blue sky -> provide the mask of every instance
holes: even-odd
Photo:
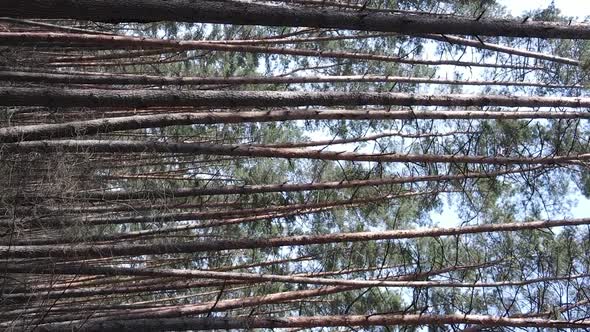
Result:
[[[564,15],[569,16],[578,17],[581,22],[585,17],[590,16],[590,0],[554,0],[556,7],[560,9]],[[552,0],[498,0],[498,2],[502,4],[515,16],[517,16],[526,11],[534,9],[545,8],[551,4]],[[571,213],[576,217],[586,217],[590,216],[590,201],[582,196],[577,196],[578,204],[572,209]]]
[[[590,0],[555,0],[555,5],[561,10],[564,15],[582,18],[590,15]],[[525,11],[534,9],[545,8],[551,3],[551,0],[498,0],[498,2],[502,4],[510,10],[515,17]]]
[[[561,9],[563,14],[568,16],[577,17],[583,20],[586,16],[590,16],[590,0],[555,0],[556,6]],[[499,3],[504,5],[514,16],[520,16],[523,12],[535,9],[546,8],[551,4],[551,0],[498,0]],[[457,214],[457,210],[461,208],[457,205],[451,206],[445,202],[443,209],[440,213],[432,212],[430,215],[433,221],[438,222],[441,227],[456,226],[461,221]],[[563,217],[570,217],[583,218],[590,217],[590,200],[578,193],[563,198],[566,199],[573,199],[577,201],[571,209],[564,211]],[[313,140],[328,139],[333,138],[326,132],[314,132],[312,138]],[[445,78],[445,72],[449,71],[449,77],[458,68],[448,67],[439,68],[439,76]],[[478,79],[481,73],[477,70],[473,70],[465,74],[465,79]],[[340,151],[353,149],[354,147],[340,145],[335,147],[330,147],[331,150]],[[358,151],[370,153],[372,148],[367,147],[365,151]],[[423,91],[424,94],[433,91]],[[466,94],[472,91],[466,90]]]
[[[590,0],[555,0],[555,5],[561,10],[563,15],[577,17],[578,21],[582,21],[588,16],[590,16]],[[552,0],[497,0],[497,2],[505,6],[510,11],[513,16],[520,16],[522,13],[530,10],[547,8],[551,4]],[[444,227],[456,225],[461,221],[457,214],[458,206],[449,206],[446,202],[441,213],[432,212],[430,215],[434,222],[439,222],[440,226]],[[590,200],[577,193],[563,199],[573,199],[577,201],[570,211],[564,211],[564,217],[570,215],[577,218],[585,218],[590,216]]]

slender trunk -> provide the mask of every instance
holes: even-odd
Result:
[[[133,216],[115,216],[109,215],[100,217],[96,217],[85,215],[81,217],[66,217],[62,216],[56,217],[27,219],[16,222],[21,226],[27,225],[43,227],[59,227],[81,225],[89,226],[104,225],[112,225],[128,223],[162,222],[169,222],[195,220],[202,220],[223,218],[226,219],[263,214],[270,215],[277,213],[293,212],[304,213],[307,211],[316,211],[320,208],[325,209],[332,209],[340,207],[352,207],[364,204],[376,203],[396,199],[421,195],[427,195],[434,194],[437,192],[429,191],[427,192],[410,192],[397,195],[388,195],[376,197],[331,201],[312,204],[307,203],[301,204],[290,204],[281,206],[247,209],[220,210],[191,212],[166,213],[144,216],[145,215]],[[199,228],[213,227],[213,225],[224,225],[223,219],[217,222],[206,223],[199,225]],[[0,221],[1,226],[11,227],[15,222],[12,221]]]
[[[128,191],[121,191],[77,193],[76,195],[89,200],[98,200],[102,201],[117,200],[124,200],[167,197],[172,198],[178,198],[208,195],[224,195],[249,194],[279,192],[291,192],[313,190],[325,190],[351,188],[367,186],[377,186],[395,184],[413,183],[429,181],[434,181],[438,182],[460,180],[474,178],[492,178],[498,176],[525,172],[534,170],[539,168],[523,169],[520,168],[512,170],[482,173],[470,173],[455,175],[433,175],[398,177],[388,177],[376,179],[360,180],[348,180],[320,182],[293,184],[286,183],[274,184],[231,186],[216,188],[201,188],[189,187],[172,189]]]
[[[373,280],[347,279],[338,279],[290,275],[261,274],[194,270],[134,268],[114,267],[70,266],[53,266],[46,268],[42,267],[37,269],[33,266],[6,266],[5,269],[10,272],[21,273],[43,273],[100,275],[125,276],[175,277],[205,279],[216,279],[229,281],[240,280],[247,282],[275,282],[335,286],[356,286],[364,288],[371,287],[409,287],[413,288],[420,287],[433,288],[437,287],[448,288],[493,288],[511,286],[523,286],[538,283],[578,279],[589,277],[590,274],[585,274],[535,278],[524,280],[516,280],[492,282],[461,282],[433,280],[418,281],[412,280]]]
[[[318,76],[258,77],[254,76],[248,77],[173,77],[125,74],[89,73],[44,73],[34,72],[0,71],[0,79],[15,82],[56,83],[73,84],[96,84],[119,85],[201,85],[212,84],[233,85],[256,84],[291,84],[340,82],[344,83],[357,82],[384,82],[418,84],[475,85],[513,86],[528,87],[559,88],[584,88],[579,85],[559,85],[529,82],[499,81],[453,80],[419,77],[376,76],[372,75],[332,76]]]
[[[476,40],[468,39],[454,36],[438,35],[430,34],[428,35],[424,35],[425,38],[462,45],[473,47],[475,48],[491,50],[503,53],[544,60],[568,65],[579,66],[580,62],[579,60],[552,55],[509,47]]]
[[[387,132],[380,134],[368,135],[361,137],[344,138],[340,139],[335,138],[324,140],[277,143],[265,144],[251,144],[255,146],[268,147],[291,148],[306,147],[323,146],[345,144],[373,141],[383,138],[393,137],[397,137],[411,139],[431,138],[433,139],[445,137],[449,136],[470,135],[476,136],[479,132],[477,131],[460,131],[436,132],[414,133],[403,133],[401,130],[397,132]]]
[[[57,124],[43,124],[0,128],[0,143],[5,143],[45,139],[66,138],[87,135],[103,134],[118,131],[124,131],[157,127],[163,127],[183,125],[206,124],[265,122],[301,120],[392,120],[439,119],[443,120],[458,119],[590,119],[590,113],[584,112],[517,111],[420,111],[340,110],[279,110],[278,111],[185,113],[128,116],[69,122]],[[428,97],[440,99],[440,104],[447,97],[423,96],[412,96],[408,95],[403,98],[409,98],[416,97],[416,104],[427,103],[419,101]],[[590,102],[586,99],[577,101],[581,103]],[[505,101],[499,98],[497,103]],[[563,103],[572,102],[564,99]],[[557,97],[554,102],[559,102]],[[514,102],[525,102],[522,100]],[[484,99],[487,97],[478,97]]]
[[[255,329],[304,328],[332,327],[383,326],[441,326],[453,324],[477,324],[487,327],[519,327],[560,329],[571,328],[590,328],[590,322],[585,320],[577,321],[569,321],[532,318],[510,318],[495,316],[474,315],[460,314],[455,315],[407,314],[378,314],[374,315],[313,316],[286,317],[268,318],[239,318],[235,317],[217,318],[185,318],[163,319],[121,320],[104,321],[95,323],[91,320],[87,322],[74,324],[44,324],[39,326],[39,331],[61,331],[74,327],[77,331],[86,332],[95,331],[148,330],[176,330],[180,331],[203,330]]]
[[[214,220],[197,224],[192,224],[180,226],[176,226],[153,230],[145,230],[128,232],[96,235],[92,235],[84,237],[51,237],[47,238],[30,240],[26,239],[14,239],[9,243],[13,245],[37,245],[91,242],[119,241],[130,239],[144,239],[149,236],[156,237],[161,237],[166,234],[186,231],[190,230],[253,222],[257,221],[309,214],[326,210],[329,208],[318,208],[314,209],[307,209],[303,211],[296,211],[285,213],[271,213],[249,216],[248,217]],[[5,242],[0,242],[0,244],[8,244]]]
[[[590,160],[590,153],[580,154],[534,157],[493,156],[475,155],[447,155],[425,154],[407,154],[387,153],[369,154],[341,151],[334,151],[291,148],[267,148],[245,145],[182,143],[149,142],[131,141],[75,140],[45,140],[6,144],[2,145],[2,153],[24,153],[37,152],[41,153],[56,152],[85,153],[184,153],[196,155],[216,155],[296,159],[337,160],[378,162],[450,163],[465,163],[499,165],[544,165],[577,164]]]
[[[188,315],[194,315],[212,312],[221,312],[233,309],[240,309],[252,307],[257,307],[266,304],[282,303],[292,300],[299,300],[314,297],[340,293],[360,288],[358,287],[348,287],[334,286],[313,289],[283,292],[264,295],[202,303],[198,304],[176,305],[161,307],[155,307],[143,309],[135,309],[121,310],[111,313],[100,313],[94,314],[90,320],[84,322],[107,322],[116,318],[125,319],[141,319],[151,317],[159,317],[163,318],[174,317],[180,317]],[[76,318],[64,315],[56,318],[57,321],[66,322],[70,329],[76,322],[71,321]],[[0,328],[4,325],[0,323]],[[42,326],[39,331],[43,331]]]
[[[216,280],[189,280],[179,281],[164,281],[148,285],[144,285],[122,286],[116,285],[112,287],[100,287],[92,288],[74,287],[64,290],[55,290],[43,292],[23,293],[12,293],[3,295],[3,299],[7,301],[20,303],[24,302],[45,301],[49,299],[61,299],[102,296],[114,294],[124,294],[153,293],[167,291],[173,291],[191,289],[202,287],[214,287],[225,286],[248,283],[248,281]]]
[[[503,232],[539,229],[566,226],[590,225],[590,217],[581,219],[549,220],[496,224],[489,224],[473,226],[406,230],[398,230],[375,232],[341,233],[317,235],[305,235],[271,238],[224,240],[200,241],[178,243],[95,245],[80,245],[73,247],[69,245],[11,246],[0,246],[0,258],[12,259],[17,258],[65,257],[70,258],[86,258],[150,255],[181,253],[191,253],[207,251],[216,251],[240,249],[271,248],[291,246],[364,241],[406,239],[430,237],[451,236],[495,232]]]
[[[151,48],[155,47],[179,50],[195,50],[251,53],[258,54],[275,54],[340,59],[351,59],[400,63],[415,65],[446,65],[516,69],[545,70],[544,66],[532,67],[524,65],[515,65],[475,62],[466,62],[454,60],[434,60],[412,59],[384,55],[308,49],[280,47],[223,44],[200,41],[184,41],[153,39],[124,36],[105,36],[89,34],[43,33],[34,33],[28,32],[22,33],[0,32],[0,45],[9,46],[21,46],[34,45],[37,49],[47,45],[52,47],[60,43],[70,46],[75,45],[81,48],[85,46],[104,45],[114,48],[136,47]],[[52,67],[66,67],[104,65],[104,63],[90,63],[55,62],[47,64]],[[116,65],[119,63],[112,63],[108,65]]]
[[[375,38],[379,37],[394,36],[398,34],[386,33],[379,34],[356,35],[336,36],[309,37],[305,38],[295,38],[291,39],[287,38],[272,38],[248,40],[206,40],[200,41],[197,43],[227,44],[228,45],[252,45],[275,44],[291,44],[320,41]],[[154,55],[165,53],[178,52],[172,49],[159,49],[157,50],[145,50],[133,52],[120,52],[96,55],[70,56],[59,56],[51,59],[51,61],[60,62],[69,62],[90,61],[111,59],[134,58],[139,56]]]
[[[99,31],[67,26],[58,25],[41,22],[26,20],[17,19],[6,17],[0,17],[0,22],[5,22],[15,24],[25,25],[44,28],[51,30],[64,31],[72,33],[94,34],[107,35],[116,35],[115,33],[103,31]]]

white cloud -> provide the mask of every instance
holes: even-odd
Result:
[[[555,5],[562,11],[563,15],[583,18],[590,15],[590,0],[555,0]],[[523,12],[528,10],[548,8],[552,0],[526,0],[522,1],[508,0],[498,0],[498,2],[508,8],[514,16],[518,16]]]

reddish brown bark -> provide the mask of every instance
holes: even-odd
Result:
[[[3,152],[14,153],[46,152],[97,153],[187,153],[193,154],[277,158],[297,159],[338,160],[384,162],[450,163],[463,163],[505,165],[544,165],[577,164],[590,160],[590,154],[581,154],[535,157],[488,156],[476,155],[445,155],[423,154],[406,154],[388,153],[370,154],[340,151],[329,151],[317,149],[281,148],[270,148],[247,145],[180,143],[172,143],[129,141],[88,140],[46,140],[7,144],[3,145]]]
[[[168,90],[114,90],[80,89],[28,88],[5,88],[0,88],[0,105],[9,106],[104,107],[133,107],[164,106],[168,107],[183,106],[232,107],[242,106],[265,107],[332,106],[394,105],[399,106],[493,106],[516,107],[562,107],[577,108],[590,107],[590,98],[578,97],[539,97],[491,95],[421,95],[400,93],[376,92],[288,92],[266,91],[190,91]]]
[[[0,45],[11,46],[23,46],[32,45],[36,47],[61,45],[81,47],[88,46],[108,46],[113,48],[138,47],[150,48],[157,47],[178,50],[197,50],[272,54],[341,59],[351,59],[400,63],[415,65],[449,65],[460,66],[516,69],[543,70],[543,67],[534,67],[523,65],[517,65],[475,62],[466,62],[454,60],[435,60],[413,59],[374,54],[345,52],[324,50],[319,51],[307,49],[280,47],[241,45],[236,45],[196,41],[182,41],[140,38],[125,36],[105,36],[89,34],[43,33],[32,33],[28,32],[22,33],[0,32]],[[100,65],[100,63],[70,62],[52,62],[47,65],[54,67],[72,67],[89,65],[93,66]]]
[[[86,258],[149,255],[181,253],[190,253],[206,251],[215,251],[239,249],[269,248],[276,247],[319,244],[381,240],[406,239],[430,237],[453,236],[468,234],[529,230],[565,226],[590,225],[590,217],[581,219],[549,220],[510,223],[489,224],[473,226],[406,230],[398,230],[375,232],[344,233],[317,235],[306,235],[260,239],[248,239],[201,241],[167,244],[126,244],[104,245],[80,245],[73,247],[69,245],[9,246],[0,246],[0,258],[32,258],[49,257]]]
[[[517,111],[488,111],[419,111],[345,110],[277,110],[262,112],[220,112],[141,115],[106,118],[93,120],[68,122],[59,124],[46,124],[0,128],[0,141],[4,143],[57,138],[62,138],[130,130],[181,125],[231,123],[241,123],[304,120],[385,120],[440,119],[542,119],[590,119],[590,113],[586,112]],[[424,99],[435,96],[418,96]]]
[[[97,84],[120,85],[203,85],[210,84],[233,85],[258,84],[296,84],[300,83],[361,82],[384,82],[418,84],[477,85],[536,87],[551,88],[583,88],[583,86],[575,85],[559,85],[529,82],[499,81],[454,80],[419,77],[405,77],[364,75],[342,76],[312,76],[258,77],[254,76],[246,77],[173,77],[129,74],[87,73],[46,73],[32,72],[0,71],[0,79],[19,82],[57,83],[72,84]]]
[[[298,26],[406,33],[411,34],[424,33],[472,35],[555,38],[590,39],[590,29],[588,25],[529,21],[487,19],[477,20],[462,17],[437,15],[386,14],[360,11],[327,11],[319,9],[272,6],[251,3],[177,0],[171,1],[143,0],[128,0],[124,2],[113,0],[96,1],[92,0],[32,0],[25,2],[11,1],[0,3],[0,11],[6,16],[26,18],[65,18],[85,20],[97,20],[109,22],[139,22],[174,21],[283,26]]]
[[[476,324],[486,327],[519,327],[542,328],[590,328],[590,322],[584,320],[580,321],[573,321],[553,320],[534,318],[511,318],[491,316],[460,314],[456,315],[404,314],[390,314],[378,315],[312,316],[269,318],[187,318],[165,319],[117,320],[95,323],[91,321],[84,324],[78,323],[80,327],[79,331],[119,331],[123,329],[152,330],[210,330],[214,329],[295,328],[372,326],[413,326],[417,325],[440,326],[455,324]],[[64,328],[65,324],[57,324],[53,325],[40,325],[40,331],[59,331]]]

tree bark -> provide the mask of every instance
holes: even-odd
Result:
[[[342,233],[318,235],[306,235],[272,238],[200,241],[177,243],[143,244],[89,245],[82,244],[77,246],[63,245],[15,246],[0,246],[0,259],[55,257],[59,258],[90,258],[168,254],[241,249],[272,248],[290,246],[381,240],[392,240],[447,236],[454,236],[481,233],[519,231],[566,226],[590,225],[590,217],[581,219],[550,220],[469,226],[459,227],[385,231],[375,232]]]
[[[441,326],[453,324],[476,324],[486,327],[519,327],[560,329],[565,328],[590,328],[590,324],[587,320],[575,321],[552,320],[535,318],[512,318],[493,316],[456,314],[458,315],[404,314],[371,315],[316,316],[262,318],[239,318],[235,317],[217,318],[208,317],[204,318],[147,319],[137,320],[116,320],[97,322],[90,321],[76,324],[44,324],[39,326],[39,331],[62,331],[73,327],[78,331],[126,331],[151,330],[155,331],[176,330],[186,331],[193,330],[218,330],[263,328],[267,329],[290,328],[298,328],[376,326],[416,326],[420,325],[431,326]]]
[[[108,46],[116,49],[128,47],[134,47],[151,48],[156,47],[177,50],[196,50],[251,53],[258,54],[275,54],[340,59],[351,59],[400,63],[415,65],[447,65],[477,67],[536,70],[544,70],[545,67],[475,62],[465,62],[454,60],[435,60],[413,59],[383,55],[351,52],[345,52],[296,48],[224,44],[199,41],[184,41],[153,39],[124,36],[105,36],[90,34],[44,33],[24,33],[0,32],[0,45],[9,46],[25,46],[30,45],[40,48],[46,45],[53,47],[60,44],[79,47],[90,46]],[[46,66],[59,67],[94,66],[108,64],[97,62],[93,63],[77,62],[50,62]],[[120,63],[114,62],[107,65],[119,65]],[[126,63],[132,65],[138,61]]]
[[[337,286],[319,288],[293,291],[289,291],[264,295],[238,298],[195,304],[179,305],[175,305],[142,309],[136,309],[120,310],[112,314],[105,314],[97,313],[90,319],[93,323],[108,322],[114,319],[140,319],[158,317],[164,318],[173,317],[182,317],[188,315],[194,315],[212,312],[221,312],[233,309],[240,309],[268,304],[281,303],[292,300],[299,300],[307,298],[339,293],[361,288],[350,286],[347,287]],[[63,321],[71,328],[73,323],[71,317],[64,316],[58,318]],[[60,322],[55,325],[60,326]],[[39,331],[44,331],[41,327]],[[0,327],[3,327],[1,323]],[[30,324],[30,322],[25,323]]]
[[[55,31],[63,31],[73,33],[95,34],[106,35],[117,35],[114,33],[110,32],[93,30],[85,29],[74,27],[52,24],[34,21],[28,20],[21,20],[8,17],[0,17],[0,22],[5,22],[9,23],[26,25],[30,26],[39,27]]]
[[[126,74],[88,73],[46,73],[32,72],[0,71],[0,79],[15,82],[56,83],[71,84],[96,84],[119,85],[208,85],[212,84],[229,85],[264,84],[295,84],[340,82],[344,83],[357,82],[389,82],[393,83],[457,85],[480,85],[534,87],[553,88],[584,88],[580,85],[559,85],[529,82],[499,81],[453,80],[419,77],[376,76],[372,75],[332,76],[316,76],[258,77],[254,76],[246,77],[174,77]]]
[[[150,293],[157,292],[188,289],[202,287],[214,287],[225,286],[248,283],[247,281],[213,280],[189,280],[180,281],[163,281],[159,283],[149,285],[119,286],[115,284],[111,287],[98,287],[94,288],[74,287],[63,290],[53,290],[40,292],[26,293],[12,293],[3,295],[3,299],[10,302],[34,302],[35,300],[60,299],[64,300],[70,298],[91,297],[118,294]],[[55,271],[56,275],[59,271]]]
[[[21,1],[4,1],[0,3],[0,12],[5,16],[24,18],[69,19],[88,20],[108,22],[141,22],[174,21],[247,25],[286,26],[301,26],[323,28],[331,28],[370,31],[395,32],[410,34],[430,33],[442,34],[552,38],[590,39],[590,26],[582,24],[554,23],[545,22],[489,19],[476,20],[461,17],[413,15],[409,14],[387,14],[359,11],[332,11],[308,8],[296,8],[281,6],[271,6],[253,3],[179,0],[164,1],[152,0],[30,0],[25,2]]]
[[[98,140],[42,140],[27,142],[4,144],[1,151],[5,153],[28,153],[33,152],[46,153],[50,152],[93,153],[180,153],[208,155],[238,156],[295,159],[338,160],[380,162],[448,163],[469,163],[478,164],[509,165],[513,164],[522,165],[534,164],[543,165],[576,164],[590,160],[590,154],[579,154],[537,157],[487,156],[479,155],[447,155],[425,154],[407,154],[387,153],[369,154],[341,151],[335,151],[293,148],[270,148],[236,144],[174,143],[130,141]]]
[[[472,173],[453,175],[432,175],[400,177],[389,177],[376,179],[360,180],[350,180],[303,183],[298,184],[294,183],[230,186],[215,188],[200,188],[190,187],[170,189],[154,190],[122,191],[78,193],[83,199],[104,201],[115,200],[122,200],[141,199],[157,197],[162,197],[177,198],[208,195],[225,195],[248,194],[279,192],[289,192],[313,190],[319,190],[340,189],[367,186],[375,186],[432,181],[440,182],[445,181],[461,180],[475,178],[492,178],[498,176],[526,172],[534,169],[518,169],[503,171],[483,173]]]
[[[18,224],[22,226],[27,225],[45,227],[56,227],[71,226],[83,224],[87,226],[104,225],[112,225],[128,223],[164,222],[219,219],[221,220],[194,226],[197,228],[204,228],[218,226],[224,224],[223,220],[233,218],[258,215],[262,214],[272,218],[272,214],[277,214],[293,212],[306,213],[307,211],[316,212],[320,209],[332,209],[340,207],[353,207],[362,204],[377,203],[393,199],[397,199],[422,195],[436,194],[432,191],[425,192],[412,192],[402,193],[398,195],[390,195],[373,197],[323,202],[319,203],[292,204],[288,204],[280,206],[246,209],[221,210],[189,212],[169,213],[165,213],[153,215],[92,217],[92,215],[84,215],[81,217],[69,217],[65,216],[42,218],[27,219],[19,221]],[[10,227],[15,221],[0,221],[0,226]]]
[[[517,111],[415,111],[345,110],[278,110],[274,111],[230,112],[184,113],[147,115],[138,115],[69,122],[58,124],[46,124],[0,128],[0,143],[7,143],[62,138],[73,138],[79,136],[102,134],[111,132],[183,125],[208,124],[226,124],[304,120],[403,120],[426,119],[432,120],[467,119],[500,119],[504,120],[529,119],[590,119],[590,112]],[[418,96],[426,100],[427,96]]]
[[[419,281],[413,280],[381,280],[339,279],[291,275],[260,274],[237,272],[229,272],[194,270],[137,268],[77,266],[56,266],[36,269],[35,266],[4,266],[5,271],[16,273],[37,273],[42,272],[62,274],[87,275],[170,277],[205,279],[216,279],[230,281],[240,280],[244,282],[275,282],[332,286],[356,286],[364,288],[371,287],[392,287],[399,288],[403,287],[448,288],[493,288],[511,286],[523,286],[536,283],[578,279],[590,276],[590,274],[582,274],[562,276],[542,277],[523,280],[516,280],[492,282],[461,282],[438,280],[423,280]]]
[[[63,107],[127,107],[172,106],[249,107],[274,107],[319,106],[353,106],[376,105],[419,106],[493,106],[516,107],[564,107],[577,108],[590,107],[590,98],[578,97],[535,97],[492,95],[467,95],[463,94],[439,95],[424,95],[383,92],[288,92],[266,91],[189,91],[167,90],[131,90],[69,89],[41,88],[9,88],[1,87],[0,92],[0,106],[40,106]]]
[[[579,60],[548,54],[524,50],[505,46],[481,41],[452,36],[428,34],[430,35],[424,35],[423,37],[453,44],[457,44],[481,49],[485,49],[499,52],[512,55],[515,55],[543,60],[569,65],[578,66],[581,64]]]

